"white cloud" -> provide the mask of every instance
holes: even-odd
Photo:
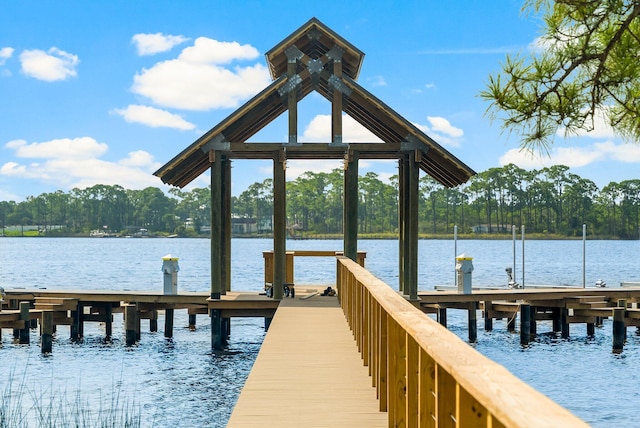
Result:
[[[464,133],[462,129],[452,126],[450,122],[446,119],[441,117],[434,117],[428,116],[427,119],[431,125],[431,129],[436,132],[442,133],[450,137],[457,138],[462,137]]]
[[[387,86],[387,83],[383,76],[379,75],[377,75],[367,79],[371,84],[374,87],[382,87]]]
[[[453,147],[460,147],[460,140],[464,134],[463,130],[454,126],[446,119],[442,117],[438,117],[428,116],[427,119],[430,125],[426,125],[415,123],[413,124],[432,138],[438,143],[444,146]]]
[[[138,123],[153,127],[165,127],[183,130],[190,130],[195,129],[195,125],[185,120],[179,115],[171,113],[167,111],[148,106],[138,105],[130,105],[123,109],[114,109],[113,112],[123,117],[128,123]]]
[[[571,168],[579,168],[599,162],[612,161],[631,163],[635,163],[640,162],[640,146],[629,143],[616,144],[611,141],[605,141],[582,147],[553,147],[548,156],[542,156],[525,150],[515,149],[510,150],[500,157],[499,162],[501,166],[512,163],[526,169],[538,169],[555,165],[565,165]]]
[[[4,65],[7,59],[11,58],[13,54],[14,50],[13,48],[9,47],[2,47],[4,48],[0,48],[0,66]]]
[[[161,33],[157,33],[153,34],[137,34],[132,37],[132,42],[136,47],[138,55],[143,56],[169,51],[175,46],[183,43],[189,39],[181,35],[177,36],[169,35],[165,35]]]
[[[160,106],[190,110],[207,110],[215,108],[235,108],[244,100],[264,89],[271,82],[266,66],[258,63],[244,67],[236,65],[232,68],[221,66],[235,61],[253,59],[258,56],[258,51],[250,45],[241,45],[235,42],[227,43],[201,37],[192,46],[185,48],[177,59],[159,62],[135,75],[132,91],[149,99]]]
[[[194,63],[221,64],[227,64],[237,60],[251,60],[257,58],[259,54],[258,50],[249,44],[241,45],[236,42],[222,42],[212,39],[204,37],[200,37],[195,40],[194,45],[183,50],[178,59],[184,61]]]
[[[432,89],[436,87],[435,83],[431,83],[433,82],[425,84],[425,88],[428,89]]]
[[[29,144],[24,140],[15,140],[8,142],[4,147],[15,150],[15,156],[23,158],[58,158],[87,159],[93,157],[100,156],[108,151],[108,146],[104,143],[100,143],[90,137],[81,137],[72,139],[67,138],[63,139],[55,139],[50,141],[37,143],[37,142]]]
[[[331,142],[331,115],[317,115],[312,119],[303,132],[300,141],[313,142]],[[360,143],[383,142],[381,140],[356,121],[350,116],[343,114],[342,118],[343,134],[343,143]]]
[[[20,59],[22,66],[22,70],[25,75],[41,80],[50,81],[64,80],[68,78],[77,76],[76,67],[79,62],[77,55],[70,54],[55,47],[51,47],[47,52],[40,50],[25,50],[20,55]]]
[[[11,161],[0,166],[0,175],[16,178],[42,181],[59,187],[63,189],[70,189],[74,187],[83,188],[97,184],[113,185],[117,184],[130,189],[138,189],[150,186],[158,186],[162,183],[151,173],[161,166],[149,153],[142,151],[130,152],[127,157],[114,162],[98,158],[108,150],[107,144],[96,142],[91,136],[72,139],[59,139],[46,142],[28,144],[23,140],[15,140],[5,144],[6,148],[14,150],[17,157],[42,159],[42,161],[21,164]]]

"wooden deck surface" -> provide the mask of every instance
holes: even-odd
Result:
[[[336,298],[309,294],[297,287],[296,299],[284,298],[275,315],[255,363],[242,391],[227,427],[377,427],[387,426],[387,413],[379,412],[375,389],[359,354],[352,334]]]

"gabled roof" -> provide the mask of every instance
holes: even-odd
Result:
[[[397,159],[416,149],[420,152],[419,160],[421,169],[445,186],[452,187],[466,182],[475,172],[428,136],[361,86],[356,81],[364,54],[314,18],[309,21],[268,52],[266,56],[274,82],[206,133],[153,174],[169,184],[184,187],[210,167],[208,150],[221,150],[229,159],[271,159],[274,152],[284,148],[288,159],[343,159],[346,150],[358,151],[360,158]],[[336,92],[342,95],[342,107],[345,112],[384,142],[382,143],[353,143],[349,144],[309,143],[296,144],[284,143],[246,143],[250,138],[288,109],[287,96],[290,90],[295,90],[298,102],[315,90],[331,102]],[[342,74],[338,76],[331,72],[332,61],[342,61]],[[298,62],[295,75],[288,76],[287,65],[292,58]]]
[[[265,54],[273,81],[286,74],[288,59],[286,51],[290,46],[295,46],[311,58],[320,58],[336,46],[340,47],[343,51],[342,62],[343,73],[352,79],[357,80],[364,57],[364,53],[315,18],[312,18],[279,43]]]

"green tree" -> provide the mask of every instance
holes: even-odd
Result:
[[[524,9],[535,14],[542,14],[546,28],[539,44],[540,49],[529,58],[519,55],[507,57],[502,67],[502,73],[489,76],[487,88],[479,94],[491,103],[488,112],[491,119],[503,114],[503,127],[509,131],[516,129],[523,135],[522,145],[526,148],[548,150],[558,130],[564,128],[569,135],[593,129],[598,115],[602,115],[619,135],[638,141],[640,137],[640,69],[640,0],[525,0]]]

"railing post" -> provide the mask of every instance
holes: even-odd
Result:
[[[388,392],[387,388],[388,382],[388,359],[389,354],[388,345],[388,323],[387,319],[388,317],[386,311],[381,307],[379,324],[380,328],[379,357],[378,371],[379,369],[377,389],[379,401],[379,410],[383,412],[387,412],[389,407],[388,402]]]

